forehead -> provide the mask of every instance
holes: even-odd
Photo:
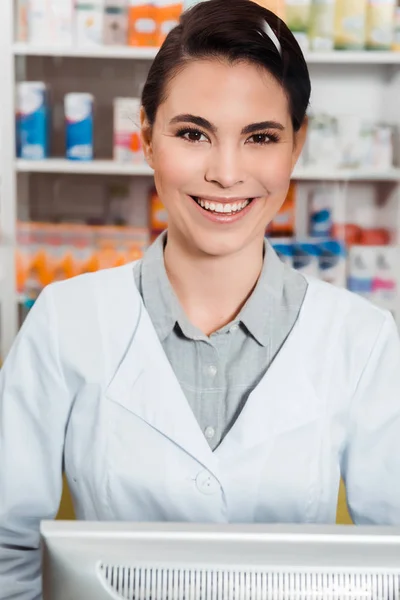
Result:
[[[266,69],[244,61],[232,64],[227,63],[221,60],[197,60],[189,62],[169,83],[165,101],[159,108],[160,118],[170,118],[176,114],[189,113],[207,118],[218,126],[218,119],[222,122],[232,120],[250,121],[278,120],[285,125],[290,121],[289,105],[284,89]]]

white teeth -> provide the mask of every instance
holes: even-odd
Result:
[[[228,203],[210,202],[206,200],[206,201],[200,198],[195,198],[198,204],[203,208],[210,211],[222,214],[231,214],[242,210],[249,204],[250,200],[248,199],[241,202],[236,203],[232,204]]]

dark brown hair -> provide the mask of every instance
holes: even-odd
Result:
[[[182,14],[179,24],[170,32],[151,66],[142,95],[142,102],[150,127],[154,124],[158,107],[165,100],[168,85],[176,74],[190,61],[211,58],[223,59],[233,64],[238,61],[246,61],[264,68],[272,74],[285,90],[288,99],[294,130],[298,131],[304,121],[310,98],[311,88],[309,73],[303,54],[295,38],[284,22],[272,12],[249,0],[207,0],[200,3]],[[265,22],[269,25],[277,37],[281,46],[281,54],[265,29]]]

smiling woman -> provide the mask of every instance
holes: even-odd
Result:
[[[146,158],[154,169],[156,188],[169,213],[169,229],[149,248],[142,260],[124,267],[93,273],[47,287],[29,314],[0,375],[0,598],[27,600],[40,597],[39,522],[57,515],[65,471],[77,518],[92,520],[293,523],[334,523],[341,476],[346,485],[348,507],[354,523],[400,524],[400,342],[392,316],[347,292],[298,273],[280,261],[263,234],[286,197],[291,174],[304,142],[310,82],[306,64],[293,35],[276,16],[249,0],[207,0],[183,15],[156,57],[143,92],[141,123]]]
[[[278,211],[286,196],[291,174],[303,146],[306,128],[305,116],[310,96],[310,82],[304,58],[291,33],[275,15],[251,2],[234,2],[222,13],[222,3],[201,4],[183,16],[180,25],[171,32],[153,64],[143,92],[142,128],[147,160],[155,170],[157,189],[169,213],[169,230],[166,259],[177,239],[195,251],[220,257],[244,250],[245,254],[263,246],[265,228]]]

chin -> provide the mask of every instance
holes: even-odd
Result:
[[[241,235],[238,231],[231,234],[216,235],[204,232],[203,234],[195,233],[189,237],[189,243],[195,251],[207,256],[214,257],[225,257],[236,254],[248,246],[254,243],[255,239],[253,235],[253,237]]]

